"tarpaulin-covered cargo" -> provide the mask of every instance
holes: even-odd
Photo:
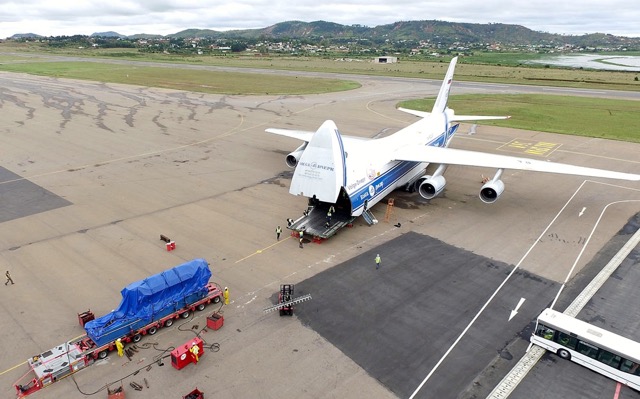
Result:
[[[211,276],[211,272],[206,261],[202,259],[195,259],[188,262],[126,286],[122,291],[122,300],[118,308],[106,315],[85,323],[85,329],[89,337],[99,346],[106,344],[129,333],[183,308],[187,305],[205,297],[208,293],[207,284]]]

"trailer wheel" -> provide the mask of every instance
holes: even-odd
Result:
[[[151,327],[147,332],[150,335],[154,335],[157,331],[158,330],[156,326]]]
[[[201,304],[200,304],[195,308],[199,311],[203,311],[205,309],[206,305],[203,303]]]
[[[133,342],[136,343],[140,341],[142,337],[142,335],[140,334],[135,334],[132,339]]]
[[[187,319],[190,315],[191,314],[190,310],[187,310],[181,314],[180,317],[184,318],[182,319]]]
[[[170,327],[173,323],[173,319],[167,319],[164,324],[165,327]]]
[[[213,298],[212,302],[215,304],[219,303],[221,300],[220,296],[217,296]]]
[[[108,350],[104,350],[98,353],[98,358],[101,359],[105,359],[108,355]]]

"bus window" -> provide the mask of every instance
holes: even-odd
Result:
[[[598,360],[603,363],[614,368],[619,368],[621,361],[622,360],[620,356],[614,354],[603,349],[601,349],[598,355],[597,361]]]
[[[640,375],[640,366],[636,363],[632,361],[628,360],[624,359],[626,360],[623,360],[621,365],[620,368],[621,371],[629,373],[636,375]]]
[[[549,340],[553,340],[554,332],[554,330],[550,328],[543,325],[539,325],[537,330],[535,334],[544,338],[545,339]]]
[[[598,351],[599,349],[593,345],[590,344],[586,342],[579,340],[578,343],[577,347],[577,351],[584,355],[585,355],[594,359],[598,358],[597,357]]]
[[[562,345],[566,347],[571,349],[575,349],[576,347],[577,342],[577,338],[570,336],[570,335],[560,331],[558,331],[558,333],[557,342]]]

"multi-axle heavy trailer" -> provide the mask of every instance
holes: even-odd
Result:
[[[220,303],[223,295],[222,291],[217,284],[209,282],[211,274],[208,264],[204,259],[196,259],[126,286],[122,291],[122,300],[118,308],[101,317],[81,323],[87,334],[28,359],[31,380],[25,384],[16,384],[17,397],[23,397],[35,392],[91,364],[96,360],[106,358],[110,352],[116,349],[116,339],[123,344],[140,341],[144,335],[154,335],[160,328],[171,326],[176,319],[189,317],[194,310],[204,310],[208,303]]]

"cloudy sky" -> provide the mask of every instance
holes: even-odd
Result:
[[[405,20],[440,20],[452,22],[518,24],[537,31],[576,35],[599,32],[623,36],[640,37],[640,7],[635,0],[514,0],[508,2],[501,0],[323,0],[241,0],[237,1],[209,0],[0,0],[0,38],[5,38],[17,33],[32,33],[49,36],[81,34],[89,35],[95,32],[114,31],[124,35],[142,33],[166,35],[190,28],[197,28],[219,30],[262,28],[284,21],[299,20],[308,22],[322,20],[348,25],[357,24],[371,27]]]

